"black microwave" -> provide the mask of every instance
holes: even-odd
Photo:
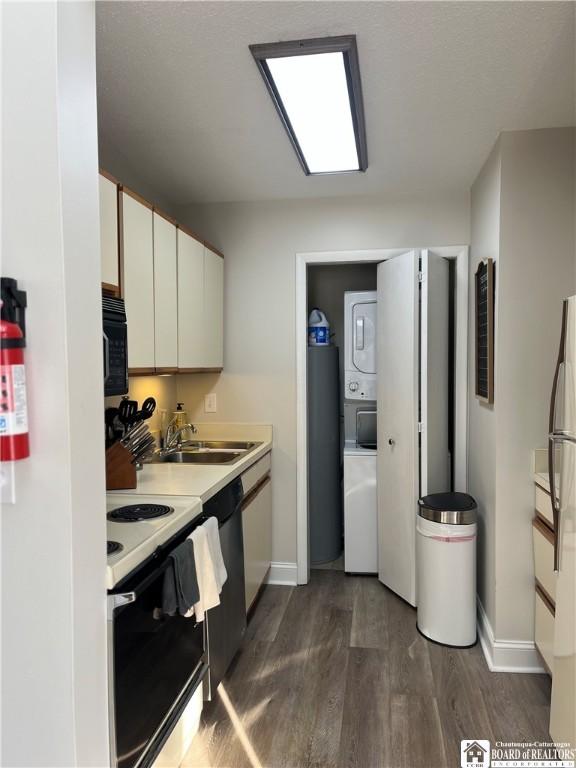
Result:
[[[103,325],[104,392],[104,396],[122,395],[128,393],[128,363],[127,326],[124,299],[103,296],[102,301]]]

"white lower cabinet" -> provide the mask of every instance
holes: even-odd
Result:
[[[550,493],[537,484],[535,486],[535,509],[537,514],[552,528],[554,527],[554,522],[552,512]]]
[[[246,496],[243,506],[243,529],[245,572],[245,588],[246,606],[247,612],[252,605],[270,569],[272,552],[272,486],[269,474],[256,485],[254,489]]]
[[[534,634],[535,644],[550,675],[554,674],[554,645],[557,575],[554,571],[554,524],[550,509],[551,505],[549,492],[536,483],[535,488],[535,504],[536,514],[532,525],[535,585],[535,601]]]
[[[535,591],[535,643],[549,671],[552,671],[554,664],[554,654],[553,650],[554,642],[554,614],[553,609],[545,598],[541,595],[539,591]]]
[[[533,522],[533,539],[534,565],[535,577],[537,581],[552,601],[554,601],[556,594],[556,574],[554,571],[554,538],[553,533],[537,516]]]

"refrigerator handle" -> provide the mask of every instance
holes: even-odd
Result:
[[[554,548],[553,558],[554,566],[554,572],[559,572],[559,537],[560,511],[559,502],[556,496],[555,469],[556,437],[550,434],[548,446],[548,462],[549,474],[550,494],[552,511],[554,528],[554,540],[553,544]]]
[[[561,510],[560,499],[556,496],[555,474],[556,444],[571,444],[576,447],[576,437],[559,434],[551,434],[549,437],[549,472],[550,492],[554,526],[554,572],[560,571],[560,547],[561,525]]]
[[[566,332],[568,308],[568,303],[565,299],[563,303],[561,332],[559,350],[553,380],[550,404],[549,421],[549,434],[553,435],[556,431],[555,417],[556,407],[557,393],[561,367],[565,362],[565,354]]]
[[[552,505],[552,518],[554,522],[554,571],[558,571],[560,560],[560,548],[558,544],[560,529],[560,505],[556,496],[556,439],[554,433],[556,429],[556,401],[558,394],[558,381],[560,377],[560,370],[565,361],[566,339],[566,327],[568,320],[568,303],[565,299],[562,305],[562,329],[560,333],[560,346],[558,350],[558,357],[552,383],[552,394],[550,398],[550,417],[548,423],[548,429],[550,436],[548,443],[548,478],[550,482],[550,501]]]
[[[557,437],[555,435],[555,418],[558,383],[561,368],[565,361],[565,351],[568,305],[568,300],[563,300],[562,321],[559,350],[553,381],[550,404],[549,425],[548,464],[551,502],[554,526],[554,572],[559,571],[559,542],[560,506],[556,496],[555,473],[555,457]]]

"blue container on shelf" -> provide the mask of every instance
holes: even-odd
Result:
[[[328,346],[330,343],[330,324],[324,312],[317,308],[313,308],[309,316],[308,327],[308,340],[309,346]]]

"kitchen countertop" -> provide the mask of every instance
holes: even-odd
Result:
[[[107,519],[107,541],[119,543],[123,549],[107,554],[107,588],[111,590],[159,547],[202,513],[203,506],[200,498],[181,496],[169,498],[165,496],[149,496],[110,492],[107,496],[107,512],[111,512],[119,507],[136,504],[165,504],[172,510],[166,515],[132,524]]]
[[[266,454],[272,450],[272,425],[244,424],[195,423],[198,431],[193,438],[199,440],[237,440],[262,442],[257,448],[248,452],[240,460],[228,465],[209,465],[164,463],[146,464],[137,474],[137,488],[123,491],[114,491],[115,495],[121,494],[140,495],[194,496],[200,498],[204,503]]]

